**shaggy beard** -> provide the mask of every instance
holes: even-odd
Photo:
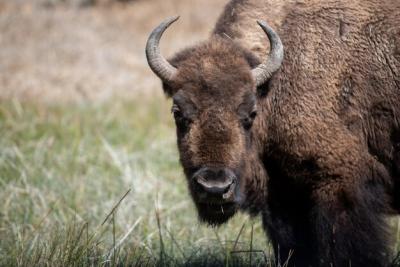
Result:
[[[211,226],[218,226],[226,222],[236,214],[237,208],[235,204],[196,204],[200,221],[207,224]]]

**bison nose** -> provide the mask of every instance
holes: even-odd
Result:
[[[236,177],[233,172],[225,168],[201,168],[193,177],[194,181],[201,190],[206,193],[210,196],[217,197],[221,197],[225,200],[231,198],[232,194],[234,190],[234,186],[236,182]]]

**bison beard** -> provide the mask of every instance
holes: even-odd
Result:
[[[223,204],[203,203],[196,203],[197,208],[200,221],[204,222],[212,226],[217,226],[222,224],[226,222],[232,217],[233,217],[237,210],[237,208],[235,204]]]
[[[400,213],[400,49],[400,1],[390,0],[314,0],[304,1],[256,0],[233,0],[228,3],[209,40],[180,52],[168,61],[162,57],[159,47],[160,36],[177,18],[168,19],[153,31],[148,40],[146,52],[150,67],[162,81],[164,92],[174,100],[173,112],[177,127],[178,146],[181,161],[200,220],[214,226],[226,222],[239,210],[262,215],[264,227],[273,245],[277,264],[283,264],[288,260],[288,266],[389,266],[392,251],[387,218]],[[259,21],[262,31],[255,27],[255,20],[267,18],[278,31],[279,35],[264,22]],[[285,47],[285,60],[283,64],[283,43]]]

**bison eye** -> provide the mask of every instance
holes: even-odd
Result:
[[[184,116],[184,115],[180,108],[175,104],[174,104],[171,110],[172,114],[173,113],[176,124],[178,128],[183,129],[187,129],[188,125],[190,124],[190,120]]]
[[[178,119],[176,118],[182,117],[182,113],[179,107],[178,106],[174,104],[172,107],[171,112],[172,113],[173,113],[175,119]]]
[[[251,112],[249,116],[250,116],[250,118],[254,120],[257,114],[257,111],[255,110]]]
[[[242,126],[243,124],[244,129],[248,130],[250,129],[257,114],[257,113],[255,110],[253,111],[241,120],[242,122]]]

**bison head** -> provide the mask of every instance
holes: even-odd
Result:
[[[283,47],[278,35],[264,22],[258,22],[261,27],[267,35],[271,44],[271,52],[265,62],[260,63],[256,57],[230,39],[214,36],[210,40],[180,52],[172,60],[168,61],[163,58],[159,49],[159,41],[164,31],[179,18],[175,17],[167,20],[160,24],[151,34],[148,40],[146,51],[148,62],[152,70],[163,82],[164,92],[173,99],[172,112],[176,121],[178,145],[181,163],[188,181],[190,191],[197,208],[200,219],[214,225],[223,223],[233,216],[238,209],[247,200],[246,187],[251,179],[252,158],[257,157],[257,151],[253,137],[253,124],[256,119],[257,111],[257,87],[265,83],[280,66],[283,58]]]

